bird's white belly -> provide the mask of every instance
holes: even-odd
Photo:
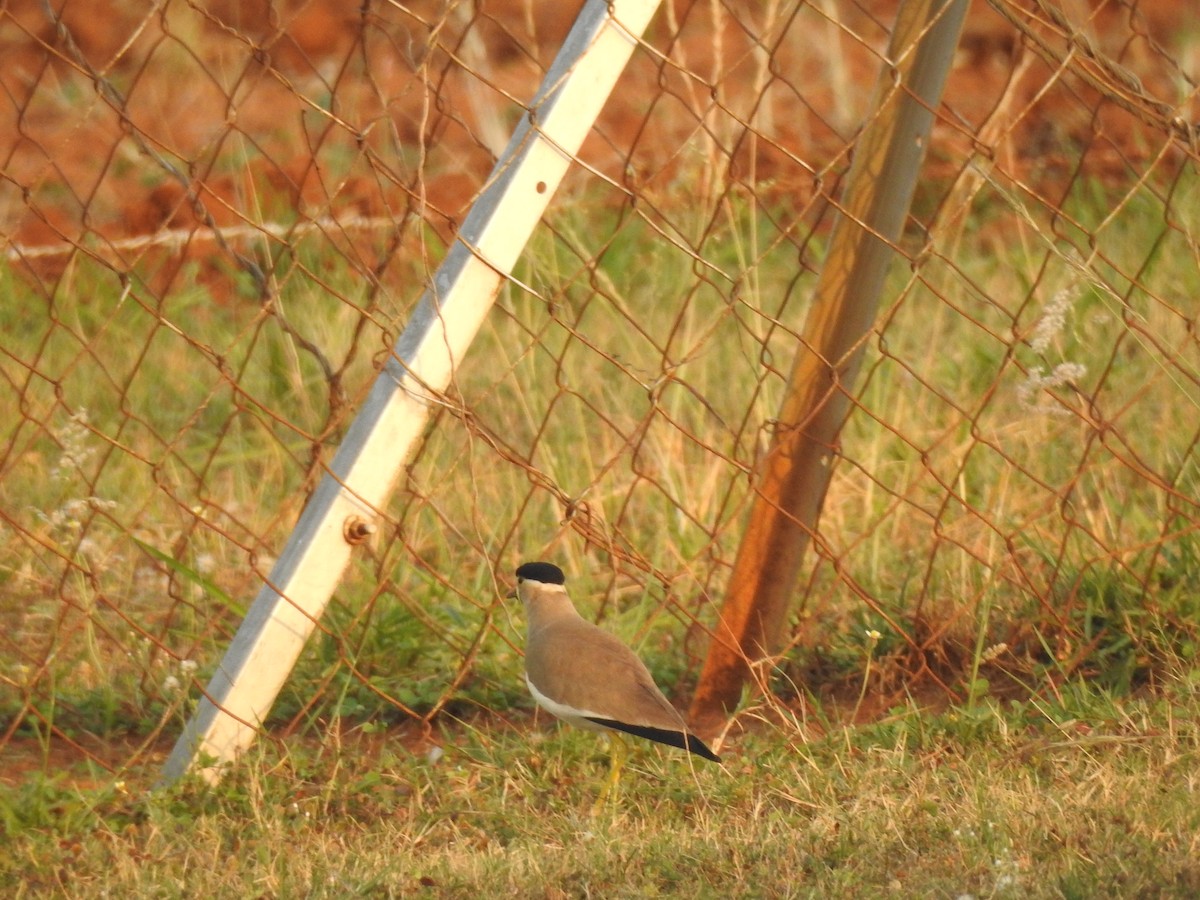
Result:
[[[609,730],[585,717],[601,715],[588,710],[580,709],[554,701],[539,691],[526,674],[525,678],[528,689],[537,704],[555,716],[577,727],[595,731],[605,731]]]

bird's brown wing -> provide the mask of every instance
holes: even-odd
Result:
[[[687,730],[683,718],[657,687],[647,668],[632,650],[611,634],[581,619],[569,619],[547,625],[526,655],[527,676],[538,691],[555,702],[571,708],[594,724],[686,750],[718,763],[719,757]]]
[[[554,701],[597,716],[628,724],[677,731],[685,730],[683,719],[657,687],[645,666],[632,650],[613,635],[581,619],[559,621],[547,626],[527,654],[526,665],[528,676],[537,689]]]

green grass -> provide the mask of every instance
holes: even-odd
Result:
[[[187,273],[160,292],[147,271],[124,276],[84,259],[44,279],[3,270],[0,426],[0,748],[10,759],[0,815],[12,852],[0,863],[5,893],[213,895],[432,895],[753,896],[1190,896],[1200,885],[1193,859],[1198,566],[1197,347],[1186,311],[1200,287],[1195,238],[1185,215],[1168,227],[1147,191],[1111,208],[1082,186],[1067,205],[1092,231],[1048,228],[1014,214],[1016,238],[1000,245],[986,227],[964,235],[954,261],[933,254],[893,277],[882,321],[868,348],[860,408],[847,426],[824,515],[768,701],[750,694],[719,770],[649,750],[633,768],[617,810],[586,816],[605,763],[594,739],[531,728],[520,672],[521,616],[501,600],[512,565],[531,556],[559,560],[582,607],[634,645],[675,697],[689,694],[740,536],[750,494],[747,473],[767,445],[814,276],[795,260],[817,250],[731,201],[706,232],[687,220],[653,223],[677,235],[705,234],[685,253],[640,218],[622,219],[584,196],[540,234],[500,299],[408,470],[376,538],[361,549],[273,711],[268,733],[233,777],[210,794],[192,784],[150,794],[158,765],[227,644],[403,320],[421,276],[415,263],[375,275],[311,240],[269,258],[279,297],[214,296]],[[1040,340],[1038,327],[1060,296],[1065,320]],[[1075,386],[1049,377],[1063,363],[1080,367]],[[1016,204],[999,190],[981,203]]]
[[[1190,897],[1200,895],[1200,180],[1194,158],[1125,131],[1112,108],[1075,110],[1115,141],[1098,160],[1075,116],[1048,122],[1031,147],[992,146],[958,234],[912,227],[901,242],[797,594],[784,650],[720,739],[721,767],[641,746],[615,803],[589,815],[607,765],[603,742],[536,717],[522,680],[520,611],[501,599],[518,562],[541,557],[563,565],[580,608],[633,645],[680,704],[692,693],[752,501],[750,473],[768,445],[828,238],[829,211],[798,167],[740,129],[754,94],[737,86],[752,66],[772,91],[791,90],[761,48],[775,45],[769,9],[743,63],[726,66],[739,41],[720,27],[670,49],[683,68],[654,64],[663,94],[639,98],[640,147],[614,181],[575,166],[439,406],[371,540],[358,549],[259,738],[223,783],[153,789],[166,757],[438,261],[476,160],[490,159],[465,28],[498,29],[511,39],[502,9],[447,7],[429,26],[378,8],[344,66],[282,73],[265,64],[273,48],[209,27],[184,3],[101,67],[129,97],[136,132],[201,190],[266,287],[200,233],[181,247],[133,247],[108,242],[166,214],[171,176],[126,137],[100,137],[110,113],[89,80],[63,62],[35,75],[4,184],[0,267],[0,897]],[[752,115],[768,141],[811,155],[822,189],[835,190],[845,161],[818,158],[853,133],[853,35],[883,37],[879,23],[797,28],[790,51],[829,70],[806,82],[835,88],[779,122],[765,101]],[[517,110],[504,55],[475,59],[502,131]],[[40,217],[50,233],[80,231],[79,253],[22,256]],[[301,216],[356,212],[394,227],[346,232]],[[913,221],[935,219],[948,185],[923,178]],[[706,91],[686,73],[711,69],[719,106],[694,120]],[[287,186],[311,155],[301,214]],[[959,157],[935,134],[931,172]],[[661,122],[684,146],[652,148]]]
[[[189,784],[147,793],[152,765],[108,776],[72,768],[52,774],[35,771],[0,794],[0,818],[8,851],[0,865],[0,884],[8,895],[244,896],[246,889],[278,896],[388,896],[429,895],[792,897],[853,896],[1001,897],[1192,896],[1200,886],[1195,840],[1200,818],[1193,801],[1200,707],[1195,686],[1177,681],[1151,698],[1114,698],[1080,683],[1063,704],[989,702],[972,711],[898,707],[868,726],[819,733],[750,716],[747,730],[730,739],[722,766],[688,764],[673,752],[637,751],[613,802],[594,816],[589,811],[605,771],[604,742],[592,735],[488,718],[466,723],[444,722],[425,740],[411,732],[327,731],[323,739],[260,745],[238,772],[213,791]]]

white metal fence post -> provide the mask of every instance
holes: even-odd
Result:
[[[446,388],[489,309],[614,86],[659,4],[658,0],[589,0],[461,229],[337,453],[302,514],[273,571],[254,602],[163,769],[162,781],[169,784],[203,759],[202,774],[211,781],[252,742],[348,564],[353,544],[352,523],[372,521],[386,502],[410,450],[424,428],[432,399]]]

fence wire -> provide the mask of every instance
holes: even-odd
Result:
[[[0,248],[0,393],[0,748],[36,738],[114,767],[155,756],[175,737],[436,266],[570,26],[579,5],[510,0],[445,3],[12,1],[0,8]],[[1153,681],[1194,654],[1200,577],[1200,189],[1197,142],[1200,16],[1189,2],[996,0],[972,6],[839,456],[774,686],[781,697],[860,683],[865,655],[874,654],[873,696],[923,686],[952,700],[985,688],[1054,691],[1082,676],[1130,687]],[[894,1],[678,2],[665,3],[438,411],[377,531],[352,568],[276,708],[273,733],[342,722],[430,722],[482,713],[517,723],[529,707],[519,673],[522,617],[502,600],[516,563],[542,557],[563,565],[580,606],[639,647],[662,682],[685,694],[705,653],[753,493],[755,464],[768,445],[847,168],[884,58]]]

